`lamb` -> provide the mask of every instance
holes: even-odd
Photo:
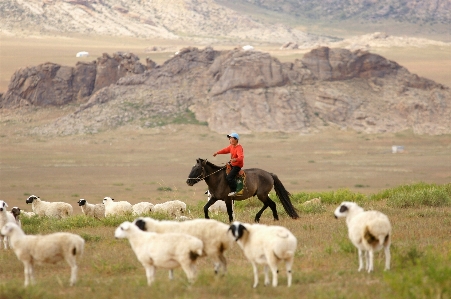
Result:
[[[0,200],[0,229],[5,225],[10,222],[16,223],[14,216],[10,213],[6,211],[6,207],[8,207],[7,203],[2,200]],[[8,237],[6,237],[2,235],[0,235],[0,242],[3,242],[4,248],[5,250],[8,249],[9,242],[8,241]]]
[[[147,217],[138,217],[133,223],[142,230],[159,233],[179,232],[188,234],[198,238],[204,243],[203,253],[213,259],[215,273],[217,274],[221,267],[225,275],[227,268],[227,263],[224,252],[232,246],[233,240],[227,235],[228,225],[212,219],[199,219],[180,221],[160,221]]]
[[[159,204],[155,204],[151,211],[154,213],[162,213],[167,214],[175,218],[186,212],[186,204],[183,202],[179,200],[171,200],[173,201],[169,201]]]
[[[27,204],[32,203],[32,209],[35,214],[39,216],[45,216],[61,218],[67,217],[73,215],[73,210],[72,206],[68,203],[64,202],[52,202],[42,201],[38,196],[32,195],[26,199]]]
[[[215,213],[216,215],[220,212],[223,213],[227,213],[227,208],[225,202],[221,200],[217,200],[215,203],[208,208],[209,212]],[[207,196],[207,201],[209,201],[210,200],[212,196],[209,190],[208,189],[205,193]],[[234,212],[234,200],[232,200],[232,209]],[[232,217],[235,218],[235,215]]]
[[[145,214],[149,214],[154,206],[152,203],[148,202],[139,202],[141,203],[134,204],[132,207],[133,211],[133,215],[138,216]]]
[[[115,202],[113,198],[109,197],[105,197],[103,200],[103,204],[105,205],[105,217],[116,215],[120,215],[121,216],[129,214],[131,214],[133,210],[132,206],[129,202],[125,201],[121,201]]]
[[[105,216],[105,206],[102,204],[92,204],[88,203],[85,199],[81,199],[77,202],[81,209],[84,215],[93,217],[99,219],[104,218]]]
[[[390,249],[392,228],[388,217],[384,214],[377,211],[366,211],[355,203],[353,202],[342,202],[340,206],[334,212],[335,218],[346,217],[346,222],[348,229],[348,234],[351,241],[358,250],[359,264],[358,272],[363,269],[363,254],[365,254],[366,262],[366,269],[369,273],[373,271],[373,266],[374,252],[378,251],[384,248],[385,260],[385,270],[390,270],[390,258],[391,260]]]
[[[292,282],[292,266],[297,245],[297,238],[287,229],[280,226],[270,226],[259,224],[250,224],[237,222],[233,222],[229,228],[236,241],[243,251],[245,256],[252,264],[254,276],[254,282],[253,287],[256,288],[258,284],[258,275],[257,264],[264,264],[265,281],[265,285],[269,285],[268,266],[271,270],[272,274],[272,286],[275,287],[278,285],[278,274],[277,263],[282,259],[286,265],[288,287],[290,287]]]
[[[33,265],[36,263],[56,263],[64,259],[71,268],[70,285],[73,286],[77,278],[77,260],[83,253],[85,240],[83,238],[75,234],[64,232],[54,233],[46,235],[26,235],[20,227],[15,223],[7,223],[1,230],[1,234],[10,237],[11,246],[19,260],[23,262],[24,266],[25,280],[24,287],[35,283],[33,272]]]
[[[147,283],[150,286],[154,280],[155,268],[159,267],[169,269],[173,269],[181,266],[190,282],[193,283],[197,275],[196,264],[197,258],[202,255],[203,245],[201,240],[190,235],[179,233],[170,233],[160,234],[152,232],[147,232],[141,231],[138,227],[127,221],[121,224],[115,231],[115,238],[127,238],[138,259],[146,270]]]

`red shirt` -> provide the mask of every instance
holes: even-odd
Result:
[[[236,159],[236,161],[232,162],[231,161],[232,166],[237,166],[241,168],[243,168],[244,164],[244,154],[242,146],[239,144],[235,145],[237,146],[230,145],[227,147],[217,152],[217,154],[223,154],[230,153],[231,155],[231,159]]]

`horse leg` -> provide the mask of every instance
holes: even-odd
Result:
[[[233,220],[233,211],[232,204],[231,200],[226,200],[226,205],[227,211],[229,218],[229,222],[232,222]]]
[[[274,220],[279,220],[277,211],[276,207],[276,203],[269,198],[269,196],[265,196],[267,197],[263,197],[263,199],[259,197],[260,201],[261,201],[265,204],[264,205],[260,211],[256,214],[255,218],[255,222],[259,222],[259,220],[262,214],[267,207],[271,207],[270,208],[273,214]]]
[[[208,212],[209,212],[208,210],[210,206],[214,204],[214,203],[218,200],[212,196],[205,206],[204,207],[204,211],[205,217],[206,219],[210,219]]]
[[[268,206],[269,205],[265,202],[264,201],[264,206],[262,208],[256,215],[254,221],[258,223],[261,216],[264,211]]]
[[[274,220],[279,220],[276,206],[276,203],[273,201],[268,197],[267,200],[268,200],[268,204],[273,213]]]

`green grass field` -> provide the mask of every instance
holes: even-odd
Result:
[[[144,270],[137,260],[127,240],[115,240],[114,229],[125,220],[133,220],[132,216],[97,220],[78,215],[62,220],[37,217],[23,220],[23,229],[30,234],[67,231],[79,234],[86,240],[85,252],[79,264],[79,280],[74,287],[68,287],[69,267],[63,263],[55,265],[39,265],[35,267],[36,285],[23,289],[23,267],[11,250],[1,250],[0,298],[80,298],[87,295],[102,298],[284,298],[290,297],[303,298],[449,298],[451,294],[451,241],[449,235],[451,228],[451,185],[419,183],[399,186],[368,195],[344,189],[324,192],[295,193],[292,199],[301,216],[299,220],[291,220],[282,209],[274,194],[270,194],[278,205],[281,220],[277,223],[272,220],[268,209],[261,218],[263,224],[286,226],[299,239],[293,270],[293,286],[287,289],[283,265],[279,265],[279,287],[263,286],[263,270],[260,268],[260,284],[256,289],[252,288],[253,277],[252,268],[237,245],[227,252],[228,272],[225,276],[215,277],[212,264],[208,258],[200,259],[198,264],[199,276],[194,284],[190,285],[181,269],[175,270],[175,279],[169,282],[167,270],[157,269],[156,281],[151,287],[147,287]],[[347,237],[345,219],[334,220],[333,211],[342,200],[356,201],[366,209],[377,209],[387,214],[393,225],[392,266],[390,271],[383,272],[384,255],[380,251],[375,258],[375,271],[370,274],[357,271],[358,263],[356,250]],[[236,203],[237,220],[250,223],[261,205],[256,198]],[[203,202],[189,206],[191,218],[203,218],[202,210]],[[312,197],[322,197],[322,203],[306,208],[301,204]],[[226,222],[226,215],[212,216],[217,220]],[[164,219],[164,215],[155,215],[159,219]]]

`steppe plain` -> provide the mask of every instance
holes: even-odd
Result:
[[[203,200],[202,192],[207,186],[199,184],[189,189],[185,183],[187,175],[196,158],[208,158],[219,165],[228,161],[226,156],[213,158],[211,153],[227,145],[226,137],[210,131],[206,126],[173,125],[149,129],[138,129],[130,127],[88,136],[48,137],[29,136],[27,131],[37,125],[45,123],[76,109],[75,105],[62,108],[28,109],[1,111],[1,196],[22,207],[24,193],[37,194],[49,200],[85,198],[94,202],[107,195],[132,201],[147,200],[168,196],[165,192],[157,191],[158,187],[171,187],[173,197],[189,197],[195,200]],[[242,135],[242,141],[246,155],[246,167],[258,167],[278,174],[290,192],[347,188],[366,193],[375,192],[398,185],[421,181],[440,184],[451,182],[451,136],[419,136],[407,131],[395,134],[367,135],[330,127],[316,134],[309,135],[289,134],[260,134]],[[133,52],[144,61],[147,56],[160,64],[169,59],[179,49],[188,46],[205,46],[173,41],[102,37],[91,38],[86,36],[46,37],[41,36],[21,37],[1,36],[2,42],[0,62],[1,76],[0,92],[7,89],[6,85],[14,71],[21,67],[36,65],[48,61],[72,66],[81,60],[91,61],[105,53],[111,54],[116,51]],[[391,59],[408,68],[412,72],[451,87],[451,61],[450,48],[428,46],[424,48],[374,48],[375,52]],[[284,61],[293,61],[305,54],[300,50],[281,50],[275,45],[266,44],[256,50],[266,51]],[[393,155],[390,149],[393,145],[405,146],[405,152]],[[86,58],[76,58],[74,54],[81,50],[88,51],[91,55]],[[231,45],[217,45],[217,49],[231,49]],[[153,46],[161,47],[162,51],[148,51]]]
[[[383,255],[377,255],[375,274],[357,273],[357,254],[348,240],[344,221],[335,221],[331,215],[336,206],[326,205],[325,212],[317,214],[302,214],[300,220],[291,220],[283,213],[279,224],[288,227],[298,238],[293,287],[287,290],[284,271],[280,271],[279,288],[262,287],[251,289],[252,269],[236,245],[229,253],[229,273],[224,277],[215,278],[207,261],[201,260],[199,281],[192,286],[188,286],[181,270],[176,271],[176,280],[172,283],[167,280],[167,271],[157,270],[157,282],[149,289],[145,284],[144,270],[138,263],[127,242],[113,240],[113,227],[74,229],[70,231],[90,237],[80,267],[80,282],[73,288],[67,288],[68,270],[66,265],[37,266],[36,271],[38,286],[22,292],[23,267],[11,251],[0,253],[0,280],[17,289],[6,288],[3,283],[0,299],[14,294],[19,298],[79,298],[86,295],[101,298],[274,298],[404,298],[396,295],[396,285],[404,283],[417,273],[417,264],[422,264],[421,256],[430,256],[437,252],[449,262],[451,249],[449,234],[451,230],[450,208],[411,208],[401,210],[387,207],[383,201],[365,206],[378,209],[388,214],[394,225],[393,266],[389,274],[382,272]],[[29,134],[29,129],[75,110],[75,105],[61,108],[31,108],[0,112],[0,198],[10,205],[32,210],[24,201],[31,193],[49,201],[65,201],[72,204],[77,215],[81,213],[76,203],[82,197],[93,203],[100,203],[103,197],[110,196],[118,200],[161,202],[172,199],[181,199],[189,205],[193,217],[203,217],[200,208],[205,201],[206,184],[202,182],[190,188],[185,182],[196,157],[207,158],[218,166],[228,161],[226,156],[211,157],[214,152],[227,145],[226,137],[208,130],[207,126],[175,124],[149,129],[127,127],[92,135],[44,137]],[[290,193],[348,189],[368,195],[401,185],[419,182],[445,184],[451,182],[451,136],[417,136],[408,131],[394,134],[366,135],[330,127],[315,134],[307,135],[275,133],[242,134],[241,142],[245,150],[245,168],[257,167],[276,173]],[[73,37],[53,37],[15,38],[2,36],[0,61],[1,77],[0,91],[5,93],[7,82],[15,69],[48,61],[68,65],[76,65],[75,53],[84,49],[92,54],[86,60],[93,60],[105,52],[130,51],[142,58],[148,57],[161,64],[182,47],[193,45],[151,40]],[[451,87],[449,51],[430,48],[397,49],[373,49],[378,53],[406,67],[412,72]],[[270,45],[261,48],[286,62],[302,56],[302,52],[283,52]],[[427,290],[427,284],[409,282],[423,289],[411,298],[426,298],[424,294],[440,294],[440,290]],[[251,222],[259,203],[237,216],[241,221]],[[168,51],[152,53],[145,50],[154,45],[167,47]],[[262,223],[274,224],[268,210],[262,217]],[[392,145],[404,146],[404,153],[392,153]],[[444,296],[450,292],[449,283],[444,283]],[[225,222],[225,216],[214,216]],[[233,46],[217,46],[226,49]]]

